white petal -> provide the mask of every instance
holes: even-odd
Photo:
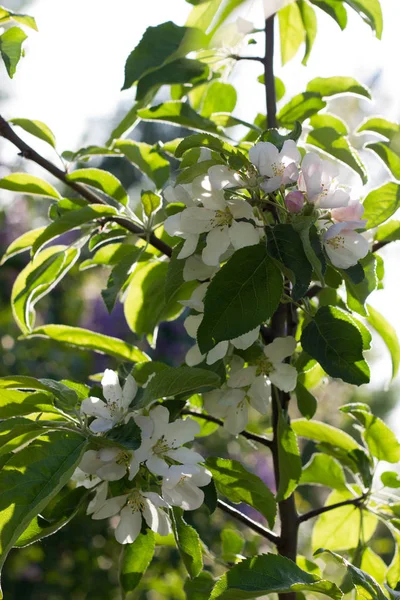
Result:
[[[282,149],[280,153],[280,161],[285,165],[292,163],[298,164],[301,159],[301,155],[294,140],[286,140],[283,145]]]
[[[118,455],[121,451],[121,449],[116,447],[107,447],[100,449],[97,454],[101,462],[106,462],[113,461]]]
[[[217,269],[216,267],[212,267],[205,264],[202,259],[200,255],[192,255],[186,260],[183,272],[183,277],[184,281],[189,281],[198,280],[202,281],[208,279],[213,276]]]
[[[369,245],[367,240],[361,235],[351,229],[345,229],[352,224],[344,222],[333,225],[324,235],[324,247],[333,265],[339,268],[346,269],[356,264],[359,259],[365,257],[369,250]]]
[[[151,436],[153,432],[154,428],[154,424],[151,418],[147,416],[143,415],[138,415],[134,417],[136,424],[140,427],[142,435],[142,440],[144,436],[145,437],[147,438]]]
[[[185,420],[179,419],[169,424],[164,433],[164,437],[170,448],[176,448],[193,440],[195,436],[200,432],[200,426],[198,422],[188,417]]]
[[[117,373],[110,369],[106,369],[102,378],[101,382],[103,390],[103,394],[108,403],[116,403],[119,405],[122,398],[122,390],[119,381]]]
[[[248,396],[250,401],[251,406],[257,410],[261,414],[266,414],[268,410],[270,401],[271,393],[271,387],[270,383],[265,376],[261,375],[255,379],[250,388],[248,392]]]
[[[223,396],[223,392],[220,390],[213,390],[203,394],[203,401],[205,410],[209,413],[217,417],[225,417],[226,413],[229,408],[219,402]]]
[[[277,148],[269,142],[259,142],[252,147],[249,151],[249,156],[250,160],[256,167],[261,175],[271,177],[275,175],[272,168],[272,164],[279,162],[279,153]]]
[[[280,188],[283,183],[283,179],[281,175],[275,175],[277,176],[273,176],[267,180],[262,182],[260,186],[266,193],[270,193]]]
[[[185,319],[184,323],[184,327],[189,336],[195,339],[196,339],[197,335],[197,331],[200,325],[203,318],[203,314],[199,314],[197,315],[190,315]]]
[[[195,251],[197,247],[199,238],[199,234],[185,234],[185,241],[180,252],[177,257],[179,259],[183,259],[187,258],[192,255]]]
[[[248,246],[257,245],[259,242],[259,235],[255,227],[251,223],[234,221],[229,229],[229,234],[230,240],[235,250]]]
[[[132,375],[128,375],[125,382],[122,393],[122,407],[127,409],[132,401],[135,397],[138,389],[137,383],[136,382]]]
[[[182,235],[184,233],[182,228],[181,221],[181,212],[175,214],[168,217],[164,222],[164,229],[169,235],[173,237]]]
[[[209,168],[208,173],[209,178],[212,188],[215,189],[221,190],[225,188],[236,187],[241,183],[240,177],[233,171],[224,165],[215,165]]]
[[[135,477],[138,472],[140,467],[140,463],[139,462],[135,456],[133,456],[130,462],[129,467],[129,480],[133,480],[134,476]]]
[[[98,476],[102,479],[109,481],[116,481],[122,478],[126,473],[126,465],[120,465],[114,462],[106,464],[99,468],[97,472]]]
[[[132,512],[130,505],[121,510],[121,518],[119,523],[115,531],[115,537],[118,542],[122,544],[129,544],[133,543],[138,536],[141,530],[142,521],[142,517],[139,511]]]
[[[87,507],[86,514],[90,515],[97,511],[105,502],[107,497],[108,491],[108,482],[103,482],[96,488],[94,497],[89,503]]]
[[[238,388],[245,387],[252,384],[255,379],[256,375],[256,370],[257,370],[255,366],[250,366],[245,368],[240,369],[233,373],[229,378],[227,382],[227,385],[232,388]]]
[[[186,464],[195,464],[200,462],[204,462],[204,458],[198,453],[190,449],[185,447],[181,447],[173,450],[168,451],[167,455],[174,460],[181,463]]]
[[[229,341],[222,341],[217,344],[213,349],[209,351],[207,355],[206,362],[209,365],[213,364],[219,360],[220,360],[226,356],[229,346]]]
[[[272,343],[267,345],[264,349],[264,354],[274,363],[283,361],[287,357],[291,356],[294,352],[296,348],[297,343],[294,337],[290,336],[280,337],[275,339]]]
[[[169,468],[166,462],[161,458],[157,456],[153,455],[146,461],[146,465],[149,470],[153,473],[157,475],[164,476],[168,473]]]
[[[193,292],[189,300],[184,300],[179,302],[184,306],[186,306],[199,312],[204,312],[204,300],[206,292],[210,283],[206,282],[199,285]]]
[[[181,224],[183,232],[198,234],[210,231],[212,227],[212,223],[215,216],[215,211],[199,207],[194,207],[183,210],[181,214]]]
[[[206,240],[206,245],[202,252],[202,258],[205,264],[211,266],[219,266],[221,255],[226,251],[230,244],[229,227],[216,227],[208,233]]]
[[[299,175],[299,171],[297,167],[294,163],[290,163],[285,169],[283,174],[282,181],[283,185],[286,185],[295,183],[298,179]]]
[[[249,348],[252,344],[256,342],[259,336],[260,328],[258,325],[256,328],[231,340],[230,340],[232,344],[235,348],[243,350]]]
[[[185,361],[188,366],[194,366],[204,361],[205,355],[201,354],[201,353],[197,344],[196,344],[191,348],[190,348],[185,357]]]
[[[83,455],[80,463],[79,464],[79,468],[84,472],[88,474],[95,474],[98,468],[102,465],[102,461],[99,459],[98,452],[94,450],[87,450]]]
[[[101,417],[105,419],[110,419],[111,415],[108,407],[104,401],[96,397],[90,397],[83,400],[81,404],[81,412],[89,416]]]
[[[325,196],[321,196],[319,203],[319,208],[333,208],[346,207],[350,199],[349,193],[340,188],[338,188],[333,190]]]
[[[95,520],[98,520],[111,517],[119,513],[122,507],[126,502],[128,496],[126,495],[117,496],[109,499],[105,501],[103,505],[94,513],[92,518]]]
[[[144,504],[143,517],[150,528],[155,532],[163,536],[167,535],[170,531],[170,523],[168,518],[165,512],[157,507],[147,498],[144,498]]]
[[[211,472],[204,467],[200,467],[200,470],[192,476],[192,480],[194,484],[200,487],[201,487],[205,486],[209,484],[212,478],[212,476]]]
[[[143,496],[147,498],[157,507],[161,507],[168,508],[168,505],[163,499],[160,495],[154,492],[141,492],[142,496]]]
[[[93,421],[92,421],[89,427],[94,433],[101,433],[110,430],[114,425],[114,420],[110,420],[101,418],[97,418]]]
[[[268,376],[271,382],[277,387],[281,390],[285,392],[289,392],[295,389],[297,381],[297,370],[291,365],[284,363],[281,363],[274,365],[274,369]]]
[[[246,201],[240,198],[234,197],[228,200],[227,204],[235,220],[236,219],[246,218],[249,219],[254,219],[254,215],[252,206]]]
[[[232,434],[237,435],[246,428],[248,421],[248,405],[246,400],[242,400],[236,407],[232,407],[228,412],[225,418],[224,423],[224,428]]]

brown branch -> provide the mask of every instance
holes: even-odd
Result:
[[[98,195],[83,184],[69,180],[67,172],[60,169],[51,162],[44,158],[18,136],[6,120],[0,114],[0,136],[8,140],[20,150],[20,156],[34,162],[72,189],[90,203],[102,204],[106,204],[102,197]],[[111,219],[132,233],[144,237],[146,236],[146,232],[140,227],[127,218],[123,217],[116,217]],[[152,232],[149,237],[149,243],[166,255],[170,257],[172,254],[172,249],[164,242],[156,237]]]
[[[245,60],[250,61],[254,61],[263,63],[264,59],[262,57],[250,56],[242,56],[234,54],[233,54],[228,57],[238,61]]]
[[[372,251],[373,253],[377,251],[386,246],[386,245],[391,242],[385,241],[378,241],[374,243],[372,247]]]
[[[360,507],[364,502],[367,496],[367,492],[361,496],[356,498],[343,501],[315,509],[303,514],[298,517],[298,525],[309,520],[326,512],[340,508],[344,506],[353,505],[356,507]]]
[[[217,505],[220,509],[245,525],[260,535],[266,538],[272,543],[276,545],[279,541],[279,537],[274,533],[265,527],[261,525],[235,508],[219,499],[217,501]]]
[[[270,449],[273,442],[263,436],[255,434],[251,432],[245,430],[238,434],[249,440],[256,442],[269,448]],[[188,409],[182,409],[181,414],[194,416],[216,424],[223,427],[223,421],[217,418],[207,414],[201,413]]]
[[[274,14],[265,20],[265,56],[263,60],[264,68],[264,80],[266,92],[267,122],[268,128],[272,128],[277,127],[276,112],[276,98],[275,81],[273,65],[274,49]]]

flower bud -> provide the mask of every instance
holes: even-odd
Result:
[[[297,213],[301,211],[304,205],[304,196],[302,192],[298,191],[291,191],[286,195],[285,200],[285,204],[290,213]]]

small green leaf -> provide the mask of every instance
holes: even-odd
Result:
[[[389,170],[392,175],[398,180],[400,179],[400,157],[398,144],[394,144],[391,142],[375,142],[373,143],[366,144],[365,148],[374,151],[383,162]]]
[[[183,518],[183,509],[174,506],[172,510],[173,518],[173,528],[176,541],[181,557],[188,573],[191,578],[196,578],[203,569],[202,548],[199,536],[196,530],[185,522]]]
[[[100,292],[109,313],[114,309],[115,303],[120,292],[123,291],[128,282],[135,265],[140,259],[145,258],[146,254],[143,247],[141,248],[130,246],[127,249],[127,253],[118,260],[113,268],[107,281],[107,287]],[[114,261],[115,255],[112,260]]]
[[[68,174],[67,178],[71,181],[82,183],[88,185],[97,189],[124,205],[128,204],[129,199],[126,191],[119,180],[113,175],[110,172],[95,168],[88,168],[76,170]]]
[[[216,344],[221,341],[235,338],[253,329],[271,317],[279,304],[283,286],[282,275],[267,253],[265,244],[238,249],[212,280],[205,296],[204,317],[198,331],[198,342],[201,352],[206,353]]]
[[[168,161],[150,145],[143,142],[136,142],[132,140],[116,140],[114,146],[116,148],[125,155],[128,160],[155,183],[157,189],[161,189],[170,177],[170,166]]]
[[[181,158],[185,152],[193,148],[198,148],[202,147],[229,155],[237,155],[240,151],[221,139],[210,134],[204,133],[198,133],[186,137],[181,140],[175,151],[176,158]],[[246,160],[243,154],[243,160]]]
[[[300,11],[303,24],[305,32],[305,47],[306,45],[305,54],[301,64],[307,65],[308,59],[310,55],[317,33],[317,19],[314,11],[310,3],[306,0],[299,0],[298,4]]]
[[[0,25],[7,23],[12,20],[16,21],[19,23],[38,31],[38,29],[34,18],[31,16],[25,14],[15,13],[10,10],[0,6]]]
[[[143,120],[147,121],[164,122],[194,130],[200,131],[204,131],[212,133],[217,133],[218,129],[216,125],[210,120],[200,115],[187,104],[179,101],[171,101],[149,108],[138,109],[138,116]]]
[[[302,466],[300,454],[297,442],[297,438],[295,432],[289,424],[282,410],[279,410],[278,417],[277,439],[278,449],[279,473],[279,485],[276,497],[277,502],[287,499],[294,491],[300,479],[302,472]]]
[[[340,429],[319,421],[310,421],[303,419],[298,419],[291,422],[291,425],[293,429],[298,436],[303,437],[339,448],[344,450],[348,453],[361,448],[357,442],[348,434]]]
[[[370,192],[364,200],[364,212],[363,219],[367,219],[366,229],[370,229],[381,224],[391,217],[397,210],[400,206],[400,185],[390,182]]]
[[[222,558],[227,562],[235,562],[236,556],[241,554],[245,545],[245,541],[242,535],[237,531],[233,529],[229,528],[225,528],[221,533],[222,551]]]
[[[348,276],[344,269],[347,295],[346,303],[350,310],[354,311],[363,316],[367,316],[367,311],[365,307],[365,304],[368,297],[377,287],[378,282],[376,272],[376,258],[373,253],[369,253],[365,258],[360,261],[364,271],[364,277],[360,283],[355,284]]]
[[[400,128],[398,124],[387,120],[381,117],[373,117],[365,120],[361,125],[357,131],[359,133],[366,131],[371,131],[379,134],[385,137],[390,140],[398,136],[400,132]]]
[[[282,66],[290,60],[296,55],[301,45],[305,39],[305,31],[303,21],[299,7],[296,3],[290,3],[278,12],[280,36]]]
[[[145,390],[142,402],[144,406],[149,404],[151,401],[163,398],[172,397],[189,392],[194,393],[205,388],[215,388],[220,386],[220,377],[212,371],[195,367],[169,367],[157,373],[150,381]]]
[[[342,94],[348,94],[348,93],[365,97],[371,100],[371,95],[370,90],[355,79],[351,77],[339,76],[325,78],[318,77],[308,82],[306,90],[309,92],[319,93],[323,97],[327,97]]]
[[[330,306],[324,306],[319,309],[314,317],[303,331],[301,338],[302,347],[309,355],[316,359],[330,376],[340,378],[349,383],[360,385],[369,381],[369,368],[363,357],[363,341],[360,331],[349,316],[339,308]]]
[[[400,487],[400,482],[399,475],[397,472],[391,471],[387,471],[381,474],[381,480],[384,486],[387,487],[395,489]]]
[[[199,576],[193,579],[187,578],[184,584],[184,592],[186,595],[186,600],[209,600],[210,594],[214,584],[214,579],[209,571],[202,571]]]
[[[231,84],[218,81],[213,81],[207,86],[202,105],[201,114],[205,117],[210,117],[214,113],[221,113],[219,112],[229,113],[233,112],[237,101],[237,93],[235,88]]]
[[[314,454],[310,460],[303,469],[299,485],[320,485],[339,490],[344,490],[347,488],[345,475],[342,466],[332,457],[325,454]]]
[[[379,333],[386,345],[390,353],[392,362],[392,379],[396,376],[398,372],[400,364],[400,345],[396,331],[390,323],[375,309],[371,306],[367,304],[368,315],[367,319],[370,325]]]
[[[315,593],[321,593],[335,600],[341,600],[342,592],[334,583],[321,579],[317,576],[302,570],[288,558],[274,554],[263,554],[243,561],[226,572],[217,582],[210,596],[210,600],[247,600],[260,598],[273,593],[308,592],[313,595]]]
[[[316,114],[310,118],[310,126],[314,129],[318,129],[326,127],[332,128],[336,130],[340,135],[348,135],[349,131],[347,126],[344,121],[336,116],[326,113],[321,114]]]
[[[13,257],[21,253],[30,249],[36,240],[42,233],[46,228],[44,227],[31,230],[23,234],[13,241],[8,247],[6,251],[3,255],[0,262],[0,266],[4,264],[8,260]]]
[[[56,141],[55,137],[53,133],[47,125],[41,121],[22,118],[15,118],[10,120],[12,124],[20,127],[29,133],[51,145],[54,149],[56,146]]]
[[[0,188],[3,189],[17,192],[29,195],[37,195],[45,197],[60,199],[61,197],[57,190],[45,181],[35,176],[24,173],[13,173],[0,179]]]
[[[357,12],[368,24],[375,33],[378,39],[381,39],[383,24],[382,9],[379,0],[344,0],[347,4]]]
[[[15,73],[17,65],[22,55],[22,45],[27,37],[23,30],[18,27],[12,27],[5,31],[0,37],[0,52],[6,67],[9,77],[12,79]]]
[[[141,192],[141,200],[143,208],[145,215],[149,218],[152,214],[157,212],[161,205],[161,197],[150,190]]]
[[[316,411],[317,407],[317,401],[313,394],[298,380],[296,387],[295,392],[297,400],[298,409],[303,416],[308,419],[312,419]]]
[[[346,28],[347,22],[347,14],[346,9],[343,4],[335,0],[310,0],[312,4],[313,4],[328,14],[332,19],[336,21],[340,28],[343,30]]]
[[[200,61],[186,58],[181,58],[163,65],[159,68],[151,71],[140,79],[137,86],[136,97],[137,101],[145,100],[149,91],[157,91],[162,85],[195,84],[197,81],[206,80],[209,74],[209,69],[208,65]]]
[[[276,502],[274,496],[267,486],[263,483],[259,477],[247,471],[241,463],[235,460],[212,457],[206,459],[206,465],[213,475],[213,480],[218,491],[229,500],[234,503],[239,503],[244,502],[260,512],[267,520],[270,526],[273,527],[276,515]]]
[[[148,361],[149,357],[143,352],[136,347],[116,338],[101,334],[85,329],[63,325],[45,325],[32,330],[26,338],[41,337],[48,338],[63,343],[85,349],[112,356],[120,360],[125,360],[133,362],[139,362]]]
[[[183,259],[179,259],[177,258],[182,248],[184,241],[177,244],[173,249],[171,258],[169,262],[164,292],[166,301],[168,301],[178,291],[180,287],[184,284],[183,273],[185,262]]]
[[[150,564],[154,554],[155,546],[155,536],[151,529],[146,529],[145,532],[139,534],[134,542],[123,546],[122,557],[121,556],[119,577],[122,590],[126,593],[133,591],[138,585],[142,577]]]
[[[293,97],[281,110],[277,116],[278,121],[281,126],[290,128],[297,121],[302,122],[326,107],[326,102],[322,99],[320,94],[306,91]],[[294,3],[288,6],[296,6]]]

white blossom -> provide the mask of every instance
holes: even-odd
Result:
[[[133,451],[115,447],[105,447],[98,450],[88,450],[83,456],[79,466],[81,470],[88,474],[96,476],[103,480],[110,481],[115,481],[120,479],[125,476],[128,471],[130,480],[137,474],[139,468],[139,464],[134,455]]]
[[[350,198],[348,192],[338,186],[337,178],[339,170],[331,161],[323,160],[315,153],[307,153],[304,158],[301,165],[301,173],[299,179],[299,186],[300,190],[306,193],[309,202],[316,205],[317,208],[338,208],[348,205]]]
[[[299,174],[298,166],[301,156],[294,140],[288,140],[284,142],[281,152],[275,145],[269,142],[260,142],[254,145],[249,151],[249,157],[251,161],[256,167],[261,175],[269,178],[260,186],[268,193],[272,192],[283,186],[297,182]]]
[[[350,200],[349,204],[344,207],[336,208],[331,211],[331,215],[334,220],[339,222],[360,221],[363,215],[364,211],[364,207],[359,200]],[[363,221],[363,227],[366,223],[366,221]]]
[[[197,465],[172,465],[169,470],[168,475],[163,478],[162,487],[162,495],[164,499],[169,505],[181,507],[184,510],[194,510],[200,507],[204,501],[204,493],[200,488],[207,485],[211,480],[211,473],[204,467]]]
[[[354,230],[365,227],[365,221],[350,221],[348,222],[339,222],[333,225],[327,230],[323,236],[323,244],[330,260],[335,267],[346,269],[357,264],[358,260],[364,258],[367,254],[369,250],[369,244],[366,238]]]
[[[122,544],[133,543],[141,531],[142,523],[143,518],[150,529],[162,536],[168,535],[171,531],[171,524],[168,516],[162,508],[168,508],[168,504],[156,493],[152,492],[144,492],[135,488],[129,494],[113,497],[104,501],[92,514],[93,519],[98,520],[112,517],[119,514],[120,520],[118,525],[115,530],[115,536],[118,542]]]
[[[110,369],[106,369],[101,380],[105,402],[97,397],[90,397],[84,400],[81,405],[81,412],[86,415],[97,417],[90,423],[90,428],[94,433],[104,432],[109,430],[124,419],[129,409],[129,407],[137,392],[138,387],[133,377],[129,374],[122,390],[116,373]]]

